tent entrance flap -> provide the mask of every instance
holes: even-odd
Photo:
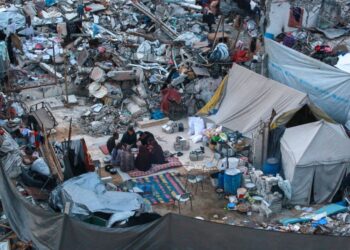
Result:
[[[300,108],[294,109],[282,114],[274,119],[270,126],[271,129],[274,129],[278,127],[283,126],[287,127],[287,128],[305,124],[315,122],[315,121],[324,120],[330,122],[335,123],[327,114],[314,105],[310,103],[306,104]]]

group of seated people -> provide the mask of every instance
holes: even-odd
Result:
[[[156,140],[153,134],[147,131],[143,132],[135,132],[134,128],[131,125],[123,135],[120,141],[118,143],[119,135],[117,132],[107,141],[107,147],[109,152],[112,156],[111,163],[115,166],[119,166],[122,171],[126,172],[134,169],[135,168],[142,171],[147,171],[151,168],[152,164],[162,164],[166,163],[163,150]],[[137,134],[139,134],[139,138],[137,138]]]

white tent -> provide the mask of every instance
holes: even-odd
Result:
[[[291,111],[297,111],[309,102],[306,94],[265,77],[236,64],[234,64],[230,71],[228,76],[226,88],[217,113],[209,117],[210,120],[229,129],[239,131],[244,134],[251,134],[258,128],[261,122],[268,122],[274,109],[277,114],[276,117]]]
[[[292,190],[292,198],[291,202],[294,204],[309,205],[312,195],[314,202],[318,203],[329,202],[338,190],[344,175],[350,170],[350,140],[346,134],[342,126],[322,121],[307,124],[286,129],[281,141],[282,164],[285,176],[285,178],[291,182]]]

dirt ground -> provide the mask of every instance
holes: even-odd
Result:
[[[201,217],[206,220],[210,220],[223,223],[253,227],[257,226],[262,222],[273,222],[280,218],[294,216],[296,215],[295,211],[285,209],[279,214],[272,215],[270,218],[265,218],[254,212],[251,216],[234,211],[227,211],[225,208],[228,202],[226,199],[218,197],[208,177],[204,182],[204,188],[198,187],[195,193],[195,186],[188,185],[193,196],[193,209],[191,210],[190,202],[181,205],[181,214],[193,217]],[[98,137],[94,137],[84,134],[78,121],[79,116],[91,106],[88,105],[76,105],[69,108],[59,108],[52,111],[59,124],[56,129],[56,133],[53,135],[53,139],[60,141],[68,138],[69,121],[72,116],[72,139],[84,138],[87,144],[88,148],[93,160],[99,160],[102,164],[104,155],[99,148],[100,145],[105,144],[109,136]],[[181,136],[189,139],[186,119],[182,121],[185,126],[185,132],[181,133],[167,134],[162,131],[161,126],[152,127],[146,129],[155,135],[157,140],[164,150],[168,150],[174,153],[173,146],[176,136]],[[153,210],[159,214],[164,215],[170,212],[179,213],[178,206],[160,204],[153,206]],[[176,168],[174,172],[178,173],[180,180],[185,184],[187,171],[185,167]],[[179,157],[182,163],[187,166],[194,165],[189,160],[189,150],[183,156]],[[204,161],[196,163],[196,165],[201,164],[206,161],[210,161],[213,157],[213,153],[206,147]],[[190,151],[197,148],[202,145],[190,142]],[[118,184],[123,180],[119,177],[114,176],[113,180]],[[102,171],[104,176],[108,176],[108,172]]]

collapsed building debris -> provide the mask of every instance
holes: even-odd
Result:
[[[264,133],[274,121],[279,124],[276,118],[276,104],[281,119],[299,109],[303,111],[307,101],[302,93],[282,88],[276,81],[269,87],[269,81],[250,74],[237,64],[261,74],[265,72],[264,14],[257,1],[221,1],[200,2],[191,0],[137,1],[119,0],[86,2],[47,0],[43,2],[18,3],[0,8],[0,78],[1,82],[0,105],[0,159],[6,175],[15,180],[17,190],[34,205],[45,209],[67,214],[89,223],[110,227],[132,226],[132,218],[151,211],[148,205],[156,185],[138,184],[131,177],[140,177],[183,165],[175,156],[188,155],[191,164],[202,164],[203,173],[208,164],[216,169],[217,178],[229,179],[228,183],[215,184],[215,192],[221,201],[225,195],[225,212],[234,211],[247,216],[259,216],[264,219],[280,213],[291,199],[291,183],[276,173],[257,170],[252,167],[252,155],[260,135],[264,144],[269,140]],[[334,13],[341,14],[341,21],[328,23],[323,18],[315,30],[304,29],[299,17],[307,11],[299,9],[302,1],[293,1],[290,11],[292,18],[289,23],[298,30],[283,32],[275,37],[267,32],[265,36],[336,67],[346,69],[349,55],[342,36],[348,33],[347,12],[325,0],[320,11],[326,15]],[[306,212],[299,217],[267,223],[250,222],[257,228],[282,232],[298,232],[312,234],[350,235],[348,203],[326,205],[326,211],[295,207],[294,210]],[[132,125],[144,130],[160,124],[165,135],[185,132],[184,124],[174,121],[190,116],[196,116],[202,112],[208,115],[216,114],[221,117],[220,125],[242,126],[240,132],[206,123],[199,117],[189,117],[190,139],[177,136],[174,143],[165,142],[178,152],[163,152],[152,133],[139,131],[141,141],[117,143],[118,133],[125,133],[126,137],[137,137]],[[133,147],[137,144],[148,144],[143,153],[159,146],[162,156],[161,164],[148,164],[150,168],[144,171],[118,168],[113,161],[118,147],[133,148],[119,161],[142,162],[138,157],[141,150]],[[46,103],[52,95],[67,103],[64,118],[70,121],[68,140],[61,142],[53,140],[57,123]],[[83,139],[72,140],[72,122],[84,134],[95,138],[110,135],[112,150],[99,147],[106,156],[94,162]],[[190,201],[192,206],[192,195],[185,186],[183,192],[168,200],[179,203]],[[203,189],[204,174],[192,176],[187,171],[186,182],[196,185],[201,184]],[[177,185],[177,176],[168,173],[159,177],[175,186],[175,191],[182,190],[181,184]],[[38,101],[44,105],[42,109],[32,106],[28,109],[20,107],[23,102],[29,103]],[[85,109],[73,120],[69,108],[74,109],[73,104]],[[212,161],[204,163],[206,146],[210,149],[217,164]],[[117,175],[130,177],[119,186],[112,183]],[[248,127],[259,131],[250,137],[242,135]],[[233,81],[239,91],[224,92],[231,88]],[[190,149],[193,143],[204,143],[197,149]],[[101,159],[104,171],[109,173],[107,177],[97,176],[102,173]],[[261,152],[261,160],[261,165],[267,156],[267,152]],[[275,167],[281,159],[269,158]],[[324,37],[338,44],[334,47],[329,45]],[[232,186],[237,176],[242,183]],[[327,11],[327,5],[334,6],[334,12]],[[225,110],[217,111],[221,104],[226,104]],[[258,85],[249,88],[249,79]],[[315,116],[325,117],[320,109]],[[167,199],[171,196],[167,194],[157,200]],[[261,114],[247,111],[260,109]],[[300,98],[293,107],[291,99],[295,100]],[[256,96],[247,96],[257,90]],[[79,103],[84,96],[84,106]],[[246,118],[239,120],[243,112]],[[286,109],[289,104],[294,109]],[[329,206],[334,210],[328,213]],[[348,5],[343,1],[344,8]]]

